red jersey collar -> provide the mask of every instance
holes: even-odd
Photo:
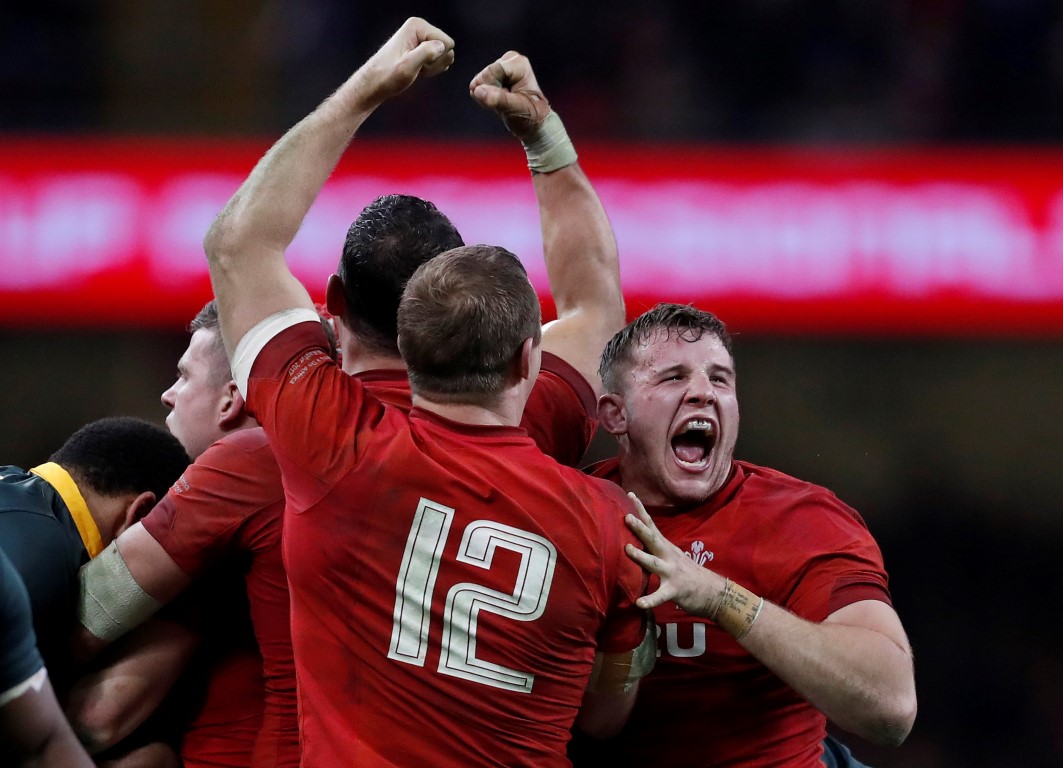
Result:
[[[406,369],[369,369],[351,375],[361,381],[366,382],[387,382],[404,383],[408,381]]]

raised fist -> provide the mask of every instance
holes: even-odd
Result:
[[[533,135],[542,124],[551,110],[549,103],[539,88],[528,58],[514,51],[509,51],[478,74],[470,83],[470,94],[477,103],[501,116],[508,130],[523,141]]]
[[[363,66],[360,71],[365,91],[372,101],[380,103],[405,91],[422,73],[426,76],[433,76],[447,70],[454,61],[454,40],[441,30],[418,17],[410,17]]]

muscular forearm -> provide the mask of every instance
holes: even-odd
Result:
[[[283,252],[294,238],[304,218],[356,132],[375,107],[368,102],[360,87],[365,75],[360,69],[320,106],[291,129],[265,154],[210,228],[206,239],[208,251],[228,252],[236,249],[228,245],[236,239],[242,252],[252,241],[267,250]]]
[[[551,110],[526,57],[512,50],[482,70],[470,83],[470,93],[475,101],[499,115],[511,133],[519,139],[524,147],[538,202],[546,268],[559,320],[548,325],[543,335],[543,350],[556,354],[575,367],[601,395],[601,386],[597,373],[600,354],[607,341],[624,325],[625,315],[616,244],[606,213],[593,187],[577,163],[577,154],[559,116]]]
[[[77,740],[59,705],[49,681],[44,677],[39,688],[32,687],[12,701],[0,706],[0,765],[30,768],[91,768],[92,761]]]
[[[199,637],[183,625],[157,619],[152,619],[115,646],[107,665],[85,676],[75,683],[67,698],[66,713],[78,736],[93,754],[111,747],[138,727],[159,705],[183,671],[198,646]]]
[[[600,354],[606,343],[625,323],[625,307],[620,282],[616,243],[604,210],[592,186],[578,165],[574,164],[556,171],[534,175],[533,180],[539,204],[545,261],[551,290],[559,319],[547,326],[543,338],[543,349],[559,356],[575,367],[600,396],[602,388],[598,374]]]
[[[97,768],[181,768],[182,764],[179,757],[171,746],[160,742],[155,742],[136,748],[126,754],[97,762]]]
[[[577,163],[556,171],[532,176],[539,207],[545,260],[551,289],[559,318],[576,311],[600,315],[603,322],[615,327],[612,332],[622,327],[625,319],[616,242],[604,209],[594,189]]]
[[[892,745],[901,744],[914,723],[916,705],[912,656],[906,642],[902,644],[877,629],[834,622],[812,623],[799,618],[777,606],[766,602],[754,625],[739,642],[755,657],[842,728],[875,743]]]

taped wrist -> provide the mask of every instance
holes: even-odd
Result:
[[[96,637],[107,642],[112,642],[147,619],[161,607],[162,603],[144,592],[130,572],[114,541],[80,571],[79,621]]]
[[[560,118],[555,111],[551,111],[536,132],[529,139],[521,140],[527,155],[529,169],[534,173],[547,173],[561,169],[575,163],[578,158],[575,149]]]
[[[759,616],[763,608],[764,600],[747,589],[736,584],[731,579],[726,579],[716,610],[709,618],[739,641],[748,633]]]

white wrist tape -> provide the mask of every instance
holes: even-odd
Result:
[[[144,592],[130,572],[114,541],[80,571],[79,621],[96,637],[107,642],[112,642],[147,619],[161,607],[162,603]]]
[[[530,170],[536,173],[547,173],[561,169],[575,163],[578,158],[575,149],[560,118],[555,111],[551,111],[534,135],[523,143],[526,153]]]

